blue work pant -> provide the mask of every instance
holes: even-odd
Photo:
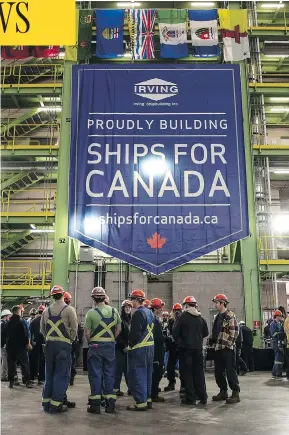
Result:
[[[153,368],[154,350],[154,346],[148,346],[128,351],[128,373],[129,389],[138,407],[147,407],[147,402],[151,402],[152,376]]]
[[[115,370],[115,343],[99,343],[89,346],[87,362],[88,376],[91,390],[91,394],[89,397],[90,403],[99,404],[103,395],[106,400],[116,400],[116,396],[114,392]]]
[[[278,345],[275,345],[274,348],[274,365],[272,371],[272,376],[276,377],[274,376],[280,377],[282,376],[284,360],[284,352],[280,349]]]
[[[61,405],[69,384],[71,367],[71,345],[67,343],[55,341],[48,341],[45,348],[45,382],[43,390],[43,395],[42,402],[44,408],[47,408],[49,405],[57,407]]]

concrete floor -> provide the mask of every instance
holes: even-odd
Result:
[[[117,410],[116,415],[110,415],[104,414],[100,416],[93,415],[86,413],[86,404],[89,388],[86,375],[78,375],[74,386],[69,388],[68,396],[70,400],[76,401],[77,407],[65,414],[52,416],[41,412],[41,387],[36,387],[31,391],[22,386],[9,390],[6,383],[2,383],[2,435],[14,435],[18,433],[22,435],[83,435],[100,434],[111,435],[122,434],[131,435],[150,434],[169,435],[178,432],[183,434],[218,435],[277,435],[289,435],[289,382],[285,379],[276,381],[270,379],[270,373],[254,373],[240,378],[241,388],[241,403],[234,405],[209,402],[207,406],[202,408],[192,408],[180,405],[177,392],[161,393],[166,399],[165,404],[154,404],[154,410],[142,413],[134,413],[125,410],[127,404],[133,403],[132,398],[126,396],[117,400]],[[209,397],[217,392],[213,376],[210,372],[207,376],[207,386]],[[166,379],[160,384],[163,388],[166,384]]]

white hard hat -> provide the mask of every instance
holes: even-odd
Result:
[[[11,310],[5,309],[4,309],[1,314],[1,318],[2,317],[9,315],[11,315],[13,314],[9,311]]]
[[[245,320],[244,322],[243,320],[239,322],[239,325],[245,325]]]

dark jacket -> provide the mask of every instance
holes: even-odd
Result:
[[[7,336],[6,344],[7,350],[12,349],[24,349],[28,345],[29,341],[28,335],[28,331],[23,318],[22,319],[19,315],[13,314],[10,319],[7,326],[6,331],[6,338]]]
[[[141,341],[143,335],[147,329],[148,322],[153,316],[150,310],[146,308],[142,308],[142,310],[138,309],[136,310],[132,316],[132,319],[129,333],[128,342],[130,347],[133,347]]]
[[[37,317],[33,319],[30,323],[31,341],[34,347],[41,347],[45,342],[44,336],[41,334],[40,329],[41,316],[37,316]]]
[[[173,327],[173,337],[178,346],[179,347],[189,349],[203,349],[203,339],[209,335],[209,333],[206,321],[202,318],[201,314],[197,309],[193,307],[189,307],[182,313]]]
[[[128,347],[128,343],[129,333],[131,321],[131,314],[127,315],[124,310],[125,309],[122,309],[121,316],[121,331],[117,338],[116,339],[116,349],[120,351],[122,351],[126,348]]]
[[[6,342],[6,331],[8,323],[8,321],[6,320],[1,320],[1,348],[3,348],[5,346]]]
[[[236,348],[241,349],[242,349],[243,341],[243,335],[242,331],[243,327],[239,327],[239,334],[236,340]]]
[[[253,346],[253,343],[254,339],[252,330],[247,326],[245,325],[240,329],[242,329],[243,341],[243,345],[248,346]]]
[[[154,317],[154,326],[153,330],[154,342],[154,361],[159,361],[162,365],[163,363],[164,356],[165,350],[164,344],[165,342],[165,338],[163,334],[162,325],[160,320],[156,317]]]

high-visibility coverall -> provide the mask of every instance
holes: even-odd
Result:
[[[277,377],[281,377],[282,375],[284,360],[284,350],[282,345],[282,341],[284,338],[284,332],[282,324],[276,320],[273,320],[270,326],[271,337],[272,341],[272,345],[274,352],[275,355],[274,360],[274,365],[272,371],[272,376]]]
[[[135,407],[146,408],[148,402],[151,402],[152,376],[153,369],[154,347],[153,329],[154,325],[154,317],[152,313],[147,307],[140,306],[133,315],[132,318],[131,328],[129,338],[128,363],[128,374],[129,388],[136,403]]]

